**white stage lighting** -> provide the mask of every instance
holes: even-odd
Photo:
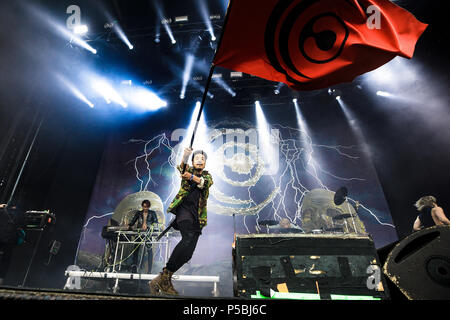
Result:
[[[132,108],[143,111],[154,111],[167,106],[167,102],[161,99],[160,97],[147,87],[143,86],[136,85],[134,86],[122,86],[120,89],[120,93],[123,98],[127,101]]]
[[[206,5],[205,0],[199,0],[200,11],[204,22],[206,25],[207,29],[210,34],[212,42],[213,41],[217,40],[216,39],[210,18],[210,13],[209,15],[208,9]]]
[[[123,108],[127,108],[128,105],[117,92],[106,80],[101,79],[97,79],[92,81],[92,86],[98,93],[102,95],[107,102],[108,104],[108,101],[113,101],[117,103],[123,107]]]
[[[297,120],[298,125],[301,131],[302,138],[305,140],[308,139],[309,133],[309,129],[303,116],[301,112],[300,107],[296,98],[293,99],[293,100],[295,108]],[[306,144],[303,146],[306,147]]]
[[[274,137],[271,132],[270,128],[262,109],[261,105],[259,101],[255,101],[256,111],[257,126],[258,136],[259,153],[266,164],[266,174],[270,175],[274,174],[278,171],[279,161],[279,157],[278,150],[273,147],[277,145],[276,141],[274,145]]]
[[[56,76],[75,96],[88,105],[90,108],[94,108],[94,104],[90,101],[87,98],[78,88],[76,88],[74,84],[73,84],[68,80],[62,76],[60,75],[56,75]]]
[[[394,96],[390,93],[382,91],[377,91],[376,95],[377,94],[379,96],[387,97],[391,97]]]
[[[184,69],[182,82],[182,86],[180,94],[180,98],[183,99],[184,99],[187,86],[191,77],[192,70],[195,58],[192,54],[188,54],[186,57],[185,69]]]
[[[88,27],[85,25],[79,25],[74,27],[73,32],[78,35],[83,35],[87,33],[88,33]]]

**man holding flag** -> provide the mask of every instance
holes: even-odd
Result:
[[[180,172],[182,180],[180,189],[176,196],[166,211],[177,215],[171,226],[175,229],[180,231],[182,238],[173,251],[163,271],[154,279],[149,283],[151,294],[161,294],[177,295],[178,293],[174,288],[171,281],[172,275],[191,259],[196,247],[198,239],[207,223],[207,201],[209,194],[209,189],[213,183],[211,175],[204,169],[206,164],[207,155],[204,151],[200,150],[195,151],[192,155],[192,166],[187,165],[188,159],[192,152],[192,148],[185,148],[182,161],[177,168]]]

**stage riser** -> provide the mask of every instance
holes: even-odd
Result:
[[[373,241],[369,237],[359,236],[352,237],[337,235],[331,235],[327,237],[323,235],[301,235],[285,236],[263,235],[245,235],[236,237],[235,249],[233,250],[234,296],[250,298],[259,290],[263,296],[270,297],[270,289],[278,293],[280,285],[285,285],[289,293],[300,293],[319,294],[321,299],[330,299],[332,294],[345,295],[367,296],[384,299],[389,298],[385,281]],[[368,280],[373,274],[372,268],[377,268],[379,277],[384,291],[379,291],[368,287]]]

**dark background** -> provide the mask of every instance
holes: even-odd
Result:
[[[130,53],[114,36],[109,43],[103,38],[91,41],[105,53],[92,58],[86,52],[67,46],[67,42],[50,33],[47,27],[37,20],[30,19],[30,13],[24,10],[20,3],[32,3],[52,13],[61,23],[65,22],[65,8],[72,3],[65,1],[41,1],[1,3],[0,36],[1,51],[0,56],[0,203],[8,201],[34,135],[42,119],[42,124],[13,200],[25,209],[43,210],[48,209],[57,214],[57,223],[53,228],[45,231],[41,240],[25,286],[34,287],[61,288],[65,283],[64,270],[73,262],[89,202],[108,134],[146,119],[150,123],[166,117],[179,116],[183,111],[183,105],[178,98],[181,81],[168,71],[173,64],[183,70],[184,56],[179,53],[190,50],[191,36],[204,30],[194,1],[172,1],[164,8],[167,16],[192,15],[194,22],[174,27],[176,37],[181,40],[175,48],[170,45],[161,26],[161,44],[156,45],[151,40],[155,32],[156,15],[148,1],[104,1],[107,8],[118,18],[126,32],[136,43],[136,51]],[[354,87],[360,80],[338,86],[361,126],[400,238],[410,235],[416,213],[413,203],[423,195],[434,195],[447,214],[450,209],[450,192],[447,186],[450,176],[450,151],[448,55],[447,49],[448,33],[444,1],[410,1],[395,1],[429,26],[418,42],[413,62],[421,65],[418,84],[404,91],[412,103],[377,97],[362,84],[361,90]],[[72,64],[87,62],[112,73],[116,71],[109,68],[109,64],[119,65],[125,56],[124,69],[133,71],[141,80],[152,79],[154,88],[169,101],[170,111],[140,116],[118,109],[97,108],[90,110],[83,103],[61,91],[49,75],[52,69],[70,70]],[[263,105],[274,105],[280,101],[288,101],[297,94],[284,86],[278,96],[268,94],[277,84],[248,77],[238,81],[228,81],[237,94],[233,99],[215,84],[211,90],[222,103],[230,105],[230,112],[239,112],[243,108],[252,106],[255,98],[260,98]],[[15,249],[10,275],[6,284],[17,285],[22,283],[38,236],[37,232],[30,232],[28,243]],[[335,98],[329,96],[326,90],[299,94],[312,107],[305,112],[320,112],[336,104]],[[78,1],[89,19],[91,33],[101,33],[105,19],[85,1]],[[211,1],[207,2],[211,13],[219,12],[223,18],[214,25],[217,36],[220,32],[225,10],[224,1]],[[62,243],[60,251],[47,267],[50,244],[54,239]],[[206,41],[200,47],[205,63],[209,65],[214,51]],[[193,101],[201,95],[201,90],[188,88],[186,101]],[[438,108],[430,108],[431,101],[423,97],[435,96]],[[161,54],[149,57],[154,51]],[[398,76],[400,84],[405,80]]]

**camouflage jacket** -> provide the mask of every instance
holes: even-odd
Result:
[[[207,200],[209,196],[209,189],[213,184],[213,180],[211,175],[205,170],[203,170],[201,176],[204,180],[204,186],[201,190],[201,194],[199,199],[198,212],[199,223],[201,228],[205,227],[207,224]],[[190,185],[188,181],[182,179],[180,189],[178,193],[166,211],[171,213],[176,214],[175,210],[178,206],[189,193]],[[193,173],[194,168],[186,164],[186,172]],[[180,164],[176,167],[181,174],[182,168]]]

